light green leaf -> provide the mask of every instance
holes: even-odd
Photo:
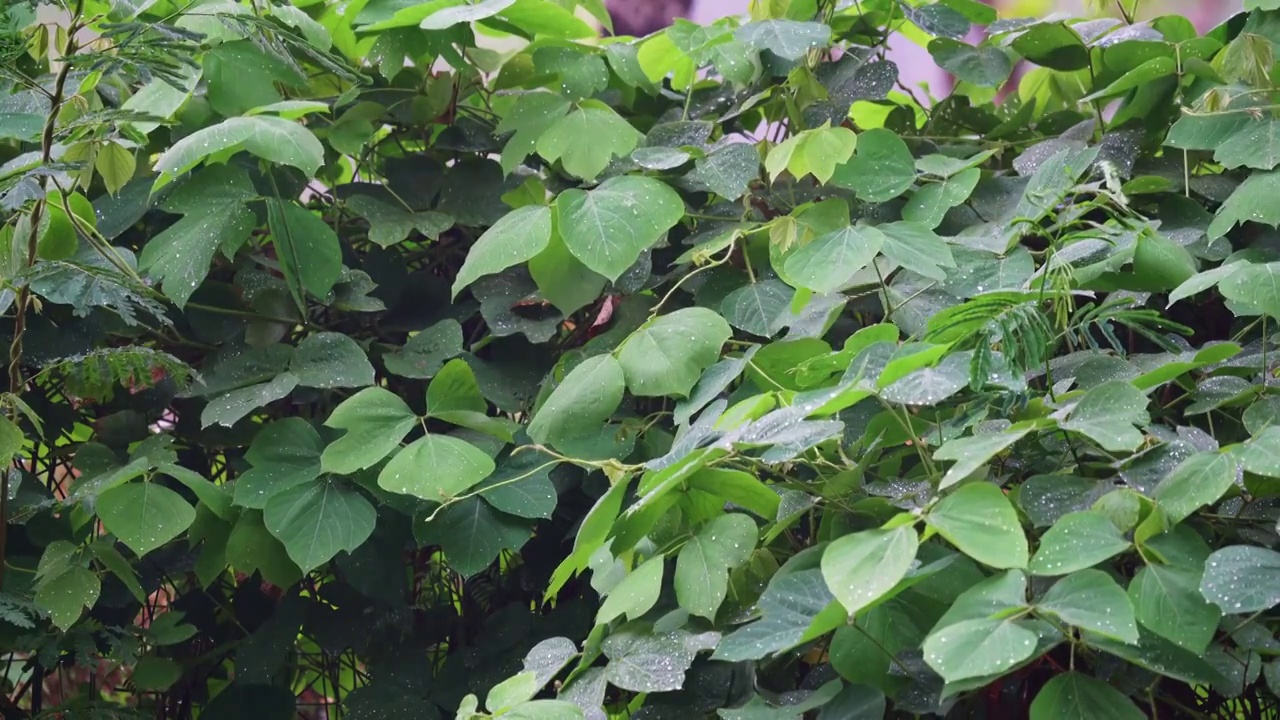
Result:
[[[952,460],[957,462],[947,472],[939,484],[939,489],[943,489],[957,483],[973,473],[994,456],[1011,446],[1028,433],[1030,428],[959,438],[947,441],[934,452],[934,458],[940,460]]]
[[[136,160],[132,152],[115,142],[106,142],[100,146],[94,161],[95,168],[102,178],[108,192],[114,195],[132,179],[136,169]]]
[[[984,618],[959,622],[930,635],[923,644],[924,661],[948,682],[1000,674],[1029,657],[1036,651],[1038,635],[1017,620]]]
[[[298,379],[299,385],[324,389],[361,387],[372,385],[374,381],[374,370],[365,353],[351,336],[334,332],[319,332],[307,336],[298,343],[290,365],[290,370]]]
[[[674,588],[679,605],[693,614],[714,621],[716,612],[727,596],[729,571],[744,564],[749,560],[758,540],[758,529],[754,521],[744,514],[730,513],[713,519],[682,547],[677,559],[674,577]]]
[[[869,226],[853,225],[824,234],[789,254],[784,262],[786,276],[806,289],[821,293],[830,293],[841,289],[852,280],[854,274],[868,266],[886,242],[885,236],[879,229]]]
[[[1280,552],[1256,546],[1236,545],[1220,549],[1211,554],[1205,564],[1205,572],[1200,584],[1200,590],[1205,599],[1219,606],[1224,614],[1243,615],[1267,610],[1280,603]]]
[[[952,494],[942,499],[925,517],[926,522],[948,541],[974,560],[998,569],[1026,567],[1029,552],[1027,541],[1012,505],[998,487],[985,481],[962,486]]]
[[[1040,575],[1062,575],[1093,566],[1129,549],[1130,543],[1122,537],[1114,524],[1103,514],[1092,511],[1080,511],[1064,515],[1042,536],[1040,545],[1029,566],[1032,573]]]
[[[492,687],[486,697],[485,706],[490,712],[496,713],[531,699],[541,689],[535,672],[522,672]]]
[[[1139,638],[1133,605],[1123,589],[1107,574],[1098,570],[1080,570],[1061,579],[1050,588],[1036,605],[1038,611],[1049,613],[1067,624],[1128,643],[1137,643]]]
[[[386,249],[406,240],[414,229],[433,240],[454,225],[454,218],[441,212],[430,211],[416,212],[381,200],[370,195],[357,194],[345,199],[345,207],[369,222],[368,239]]]
[[[1142,720],[1147,717],[1128,697],[1108,684],[1079,672],[1068,672],[1054,677],[1047,682],[1037,695],[1030,708],[1030,720]]]
[[[176,492],[153,482],[123,484],[109,489],[97,497],[96,511],[106,529],[114,534],[138,556],[142,557],[172,540],[188,528],[196,517],[195,509]]]
[[[470,250],[453,283],[452,296],[456,297],[460,291],[481,276],[495,274],[507,268],[529,260],[540,253],[550,241],[552,230],[551,207],[530,204],[517,209],[506,215],[482,234]]]
[[[556,700],[543,699],[530,701],[514,707],[502,715],[503,720],[580,720],[585,717],[583,709],[577,705],[563,700]]]
[[[901,194],[911,187],[917,177],[914,159],[905,142],[894,132],[880,128],[865,131],[857,140],[855,157],[837,167],[831,179],[832,184],[853,190],[861,200],[869,202],[885,202]]]
[[[625,389],[625,375],[622,367],[612,355],[604,354],[584,361],[570,372],[536,411],[527,429],[530,438],[536,442],[553,444],[583,437],[599,428],[620,405]]]
[[[572,189],[564,191],[556,198],[557,225],[565,243],[571,252],[589,268],[615,281],[634,264],[642,252],[652,246],[684,216],[684,203],[674,190],[662,182],[648,177],[623,176],[609,179],[593,190],[587,191]]]
[[[379,474],[378,485],[389,492],[410,495],[434,502],[441,502],[465,492],[490,475],[495,470],[495,464],[487,454],[468,442],[451,436],[431,433],[411,443],[394,456]]]
[[[1152,496],[1165,513],[1170,524],[1177,524],[1203,506],[1216,502],[1231,488],[1236,478],[1236,463],[1229,455],[1216,453],[1202,453],[1192,456],[1181,463],[1156,486]]]
[[[664,556],[658,555],[649,559],[636,568],[612,589],[601,606],[595,621],[597,625],[609,623],[616,618],[626,615],[628,620],[634,620],[642,616],[656,604],[662,587],[662,579],[664,567]]]
[[[834,541],[823,551],[821,563],[822,574],[833,594],[851,617],[881,598],[904,578],[915,560],[918,544],[917,532],[909,525],[903,525],[890,530],[876,529],[849,534]]]
[[[375,508],[357,491],[347,487],[334,479],[299,486],[277,493],[269,499],[263,511],[264,524],[270,533],[282,542],[290,557],[305,574],[327,562],[342,551],[351,552],[364,543],[373,532],[377,518]]]
[[[1133,426],[1144,427],[1150,420],[1147,410],[1148,398],[1132,384],[1122,381],[1112,381],[1097,386],[1087,392],[1071,412],[1068,420],[1058,422],[1061,428],[1083,434],[1096,442],[1105,450],[1115,452],[1136,450],[1144,441],[1144,434]]]
[[[1171,306],[1178,301],[1197,294],[1217,285],[1223,280],[1237,271],[1252,266],[1248,263],[1236,262],[1226,264],[1195,274],[1183,282],[1169,294],[1166,308]]]
[[[841,126],[833,127],[826,125],[797,133],[771,149],[765,159],[766,170],[775,181],[785,169],[797,180],[811,174],[821,183],[826,183],[832,179],[837,166],[849,160],[858,144],[858,137],[853,131]]]
[[[323,471],[341,474],[350,474],[376,464],[399,446],[403,438],[418,422],[417,416],[400,397],[382,387],[371,387],[357,393],[340,404],[326,421],[325,425],[348,432],[324,448],[320,461]]]
[[[694,307],[682,309],[649,321],[632,333],[618,350],[618,362],[625,376],[627,387],[635,394],[641,396],[687,396],[705,369],[719,360],[721,348],[733,333],[727,322],[712,310]]]
[[[558,120],[542,133],[536,143],[537,153],[549,162],[560,161],[566,172],[586,180],[594,179],[603,171],[613,157],[627,157],[635,148],[644,136],[611,108],[596,100],[583,100],[576,109]],[[590,138],[590,142],[584,142],[584,138]]]

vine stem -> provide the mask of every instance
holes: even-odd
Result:
[[[84,7],[84,0],[78,0],[67,27],[67,39],[60,58],[62,64],[57,73],[47,115],[41,137],[41,165],[51,164],[57,120],[64,102],[65,88],[77,47],[76,37]],[[32,300],[30,284],[25,281],[17,291],[13,337],[9,350],[9,392],[15,396],[21,396],[24,385],[23,374],[21,365],[28,314]],[[27,239],[27,251],[22,274],[27,275],[34,266],[37,259],[40,224],[48,203],[47,197],[49,178],[46,173],[40,180],[41,195],[36,201],[30,214],[30,228]],[[3,588],[7,563],[7,543],[9,471],[7,467],[0,475],[0,588]],[[19,412],[15,407],[10,409],[11,419],[16,421]]]

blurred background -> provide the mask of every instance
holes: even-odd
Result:
[[[702,23],[713,21],[721,17],[746,14],[750,0],[606,0],[617,34],[642,36],[667,26],[674,18],[681,17]],[[1207,30],[1241,9],[1241,0],[1150,0],[1139,4],[1139,17],[1150,17],[1168,14],[1179,14],[1191,19],[1201,31]],[[945,93],[950,83],[948,76],[937,69],[925,49],[903,38],[890,43],[891,57],[899,66],[902,81],[911,87],[925,82],[938,93]],[[1085,8],[1086,0],[983,0],[998,9],[1002,17],[1042,17],[1054,13],[1067,13],[1077,17],[1108,12]]]

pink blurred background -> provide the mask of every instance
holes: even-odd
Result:
[[[641,36],[666,26],[673,17],[685,17],[697,22],[709,22],[722,17],[747,14],[750,0],[607,0],[618,33]],[[1180,14],[1190,18],[1203,32],[1241,9],[1241,0],[1150,0],[1138,6],[1140,18],[1168,14]],[[922,47],[903,38],[890,43],[892,59],[899,64],[901,81],[911,87],[925,82],[935,89],[944,91],[950,82],[949,78],[935,67],[927,51]],[[1077,17],[1100,14],[1094,9],[1086,9],[1084,0],[984,0],[1000,9],[1001,17],[1042,17],[1051,13],[1066,13]],[[1106,2],[1109,9],[1114,7],[1114,2]],[[1127,8],[1133,0],[1123,0]]]

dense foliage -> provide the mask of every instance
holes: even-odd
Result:
[[[399,718],[848,720],[926,715],[999,718],[1274,717],[1280,684],[1279,415],[1273,326],[1280,316],[1280,119],[1275,118],[1280,2],[1261,0],[1203,36],[1181,17],[1097,19],[1001,19],[976,0],[755,0],[750,19],[676,25],[647,38],[609,37],[601,0],[71,0],[59,9],[9,2],[0,15],[0,266],[9,385],[0,402],[2,569],[0,644],[7,659],[2,717]],[[902,85],[885,45],[894,32],[921,43],[958,82],[946,98]]]

